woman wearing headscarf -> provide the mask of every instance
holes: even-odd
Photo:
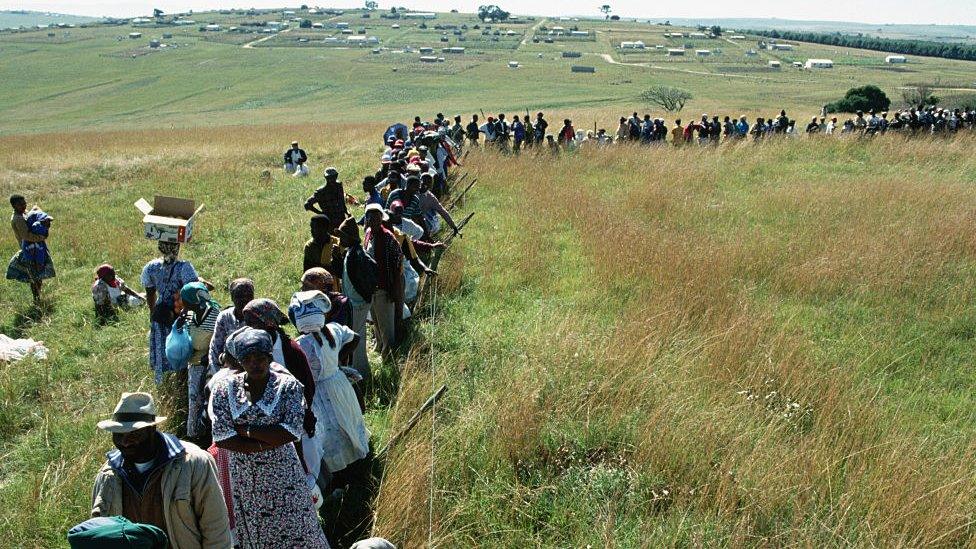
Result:
[[[298,292],[293,296],[289,309],[289,318],[302,335],[297,340],[309,361],[316,386],[313,404],[313,410],[317,419],[315,433],[312,441],[320,451],[321,457],[330,473],[335,477],[351,464],[366,457],[369,452],[369,434],[364,421],[358,398],[345,373],[339,367],[340,362],[347,361],[358,343],[359,336],[346,326],[336,323],[326,323],[326,317],[332,304],[324,293],[315,290]]]
[[[96,269],[94,282],[92,288],[92,295],[94,303],[96,316],[100,322],[115,318],[118,306],[127,307],[131,303],[138,303],[145,299],[126,285],[124,280],[117,276],[115,269],[110,264],[104,264]]]
[[[272,355],[274,362],[285,367],[287,371],[301,383],[305,400],[306,410],[303,425],[309,436],[314,436],[316,419],[311,408],[314,399],[315,383],[306,357],[300,347],[281,327],[289,322],[287,317],[273,300],[263,298],[253,300],[244,307],[243,314],[245,324],[249,327],[266,331],[272,341]]]
[[[328,543],[318,521],[311,494],[294,443],[302,436],[303,410],[303,390],[296,378],[272,369],[274,343],[266,330],[246,328],[234,337],[234,349],[245,372],[225,376],[214,385],[209,408],[213,423],[213,437],[216,445],[228,451],[230,480],[235,520],[236,540],[241,547],[259,549],[278,547],[329,548]]]
[[[144,266],[141,276],[141,282],[146,291],[146,297],[151,322],[149,340],[149,363],[155,374],[156,384],[162,383],[163,374],[171,369],[165,354],[165,343],[176,317],[175,302],[180,291],[185,285],[199,280],[196,270],[188,261],[178,259],[180,244],[160,241],[158,247],[161,257],[154,259]],[[209,284],[203,281],[205,285],[212,288]]]
[[[209,361],[209,352],[211,340],[213,336],[220,307],[202,282],[191,282],[180,289],[180,297],[185,307],[180,319],[187,324],[193,350],[188,369],[188,405],[186,429],[188,438],[203,442],[207,435],[204,417],[206,406],[204,387],[210,374]]]
[[[325,294],[331,303],[331,307],[326,316],[326,323],[334,322],[351,327],[352,321],[352,311],[349,298],[336,290],[337,288],[335,277],[328,271],[323,268],[313,267],[304,272],[301,281],[301,291],[317,290]]]
[[[217,317],[213,336],[211,340],[209,352],[209,361],[211,373],[215,372],[221,365],[220,357],[224,350],[226,341],[230,334],[244,326],[243,309],[254,297],[254,282],[247,278],[239,278],[230,282],[228,288],[233,305],[220,312]]]

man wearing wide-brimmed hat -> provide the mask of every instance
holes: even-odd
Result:
[[[197,548],[228,548],[232,546],[226,506],[218,483],[215,465],[210,455],[192,443],[179,440],[176,436],[158,431],[157,426],[167,418],[158,416],[152,396],[146,393],[123,393],[111,418],[98,422],[98,428],[111,433],[116,449],[107,453],[107,460],[97,475],[93,489],[92,516],[122,516],[133,522],[153,525],[166,532],[172,549]]]

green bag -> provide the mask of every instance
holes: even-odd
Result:
[[[134,523],[121,516],[112,517],[95,517],[79,524],[70,529],[67,536],[69,544],[72,549],[166,549],[168,545],[167,535],[157,527],[146,524]]]

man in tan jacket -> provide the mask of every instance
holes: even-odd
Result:
[[[107,454],[107,460],[96,477],[92,499],[92,516],[122,516],[133,522],[153,525],[165,531],[172,549],[206,548],[223,549],[232,547],[227,510],[217,478],[216,467],[210,455],[191,443],[181,441],[175,436],[157,431],[156,426],[167,418],[156,416],[153,399],[148,393],[124,393],[111,418],[98,423],[99,428],[112,434],[116,449]]]

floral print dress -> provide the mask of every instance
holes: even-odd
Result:
[[[328,543],[318,521],[311,493],[306,483],[305,474],[294,445],[288,444],[268,450],[249,454],[229,451],[229,469],[232,488],[236,538],[242,547],[255,549],[274,548],[329,548]],[[213,438],[216,443],[236,436],[235,425],[246,424],[257,426],[279,425],[300,440],[303,432],[304,402],[301,384],[291,375],[270,370],[267,386],[262,397],[252,404],[244,387],[244,372],[223,377],[214,387],[210,403],[210,414],[213,419]]]

